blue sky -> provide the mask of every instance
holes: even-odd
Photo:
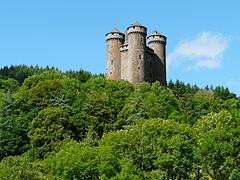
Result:
[[[52,66],[57,67],[62,70],[77,70],[82,68],[93,73],[105,73],[106,57],[106,53],[105,34],[110,31],[115,27],[122,31],[132,23],[137,21],[148,28],[148,35],[153,31],[157,30],[168,37],[167,52],[168,59],[167,60],[168,67],[167,78],[175,80],[178,79],[187,83],[196,84],[202,87],[209,85],[215,86],[220,85],[227,86],[233,92],[240,95],[240,76],[239,72],[240,62],[240,26],[239,21],[240,13],[239,9],[240,5],[240,0],[145,0],[132,0],[112,1],[108,0],[96,1],[90,0],[86,1],[74,0],[43,0],[39,1],[27,0],[13,0],[3,1],[0,1],[0,66],[25,64],[27,65]]]

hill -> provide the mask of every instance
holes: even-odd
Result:
[[[240,145],[240,99],[226,88],[222,87],[212,87],[200,88],[196,85],[192,85],[177,81],[168,83],[168,88],[163,89],[159,82],[151,84],[143,82],[140,87],[135,88],[127,81],[110,81],[99,75],[93,75],[85,70],[62,72],[54,68],[46,68],[19,66],[0,68],[0,179],[134,179],[202,179],[206,178],[213,179],[239,179],[240,175],[239,163]]]

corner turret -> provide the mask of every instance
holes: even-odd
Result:
[[[156,62],[160,68],[159,70],[160,70],[159,72],[155,71],[155,78],[161,82],[163,86],[165,86],[167,85],[166,78],[166,49],[167,37],[163,35],[156,31],[154,31],[151,35],[147,37],[148,41],[148,46],[152,49],[153,49],[157,57],[156,58],[157,62]]]
[[[120,80],[121,78],[121,59],[120,46],[123,45],[125,35],[118,30],[117,29],[113,29],[112,31],[106,34],[107,50],[107,61],[106,74],[106,78],[109,79],[116,80]]]
[[[114,28],[112,31],[106,34],[106,41],[113,40],[119,40],[122,44],[124,41],[125,35],[118,30],[119,29]]]

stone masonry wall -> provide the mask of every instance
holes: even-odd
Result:
[[[144,74],[145,73],[144,68],[145,50],[145,45],[144,40],[145,38],[143,34],[136,33],[132,33],[128,35],[129,48],[128,53],[128,60],[130,65],[130,69],[131,69],[129,74],[130,76],[129,78],[132,83],[137,86],[142,82],[144,82],[145,81]]]
[[[107,41],[107,62],[106,77],[107,79],[116,80],[120,80],[121,78],[121,60],[120,47],[122,44],[122,42],[120,40],[116,39],[111,39]]]

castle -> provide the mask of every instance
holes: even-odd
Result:
[[[166,36],[160,34],[159,32],[155,31],[149,36],[147,37],[148,43],[147,47],[146,42],[147,28],[138,23],[135,23],[130,25],[127,29],[125,34],[115,29],[110,32],[106,34],[107,52],[107,57],[106,78],[113,80],[126,80],[132,83],[136,86],[145,81],[150,82],[160,81],[163,86],[166,86]]]

